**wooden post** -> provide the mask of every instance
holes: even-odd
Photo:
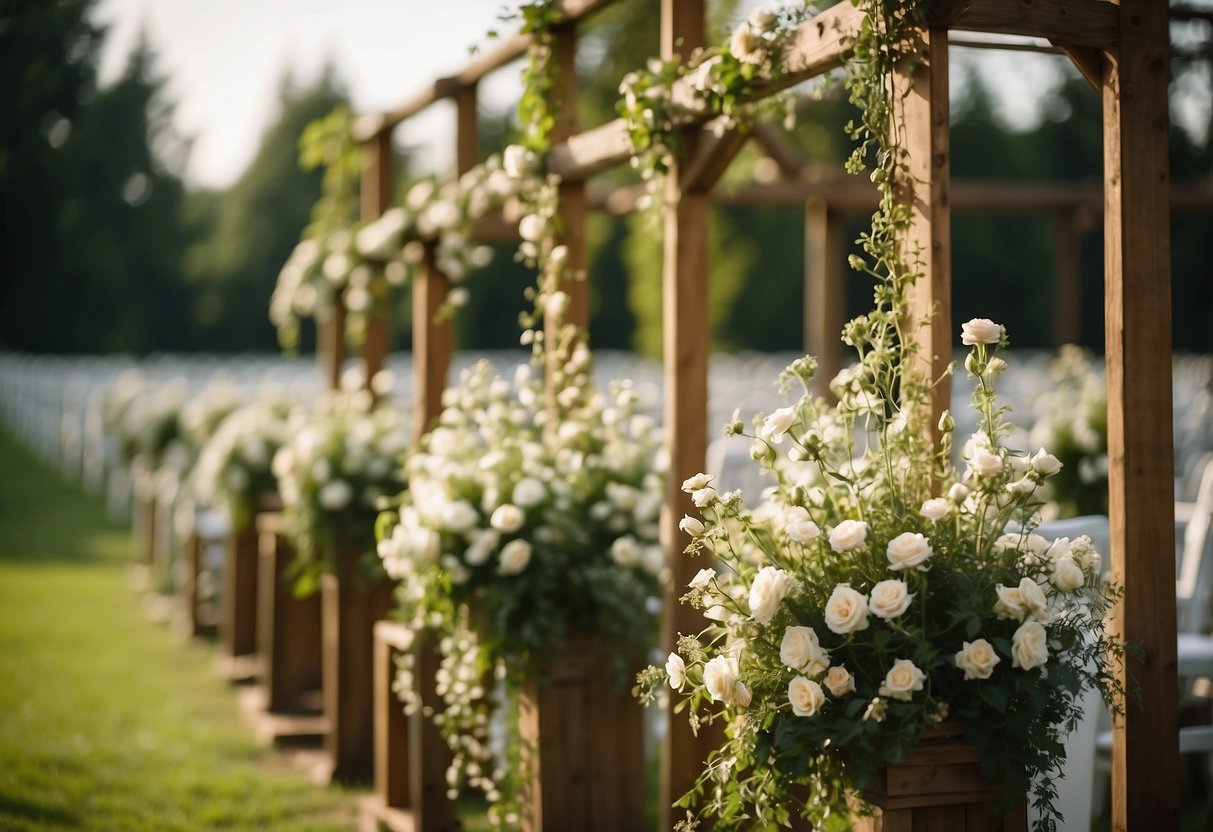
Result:
[[[456,107],[456,175],[460,176],[473,168],[478,163],[478,106],[477,83],[472,83],[458,87],[454,96]]]
[[[372,221],[379,218],[390,205],[393,183],[393,162],[390,130],[386,129],[375,134],[373,138],[363,145],[363,166],[360,191],[360,213],[363,221]],[[383,367],[390,348],[389,301],[388,297],[375,297],[373,310],[367,321],[362,353],[365,375],[364,383],[369,390],[374,377]]]
[[[1055,267],[1053,334],[1054,348],[1065,344],[1078,344],[1081,337],[1082,311],[1081,282],[1081,218],[1077,212],[1053,217],[1055,249],[1054,257]]]
[[[902,196],[912,208],[911,226],[904,241],[907,262],[918,262],[921,274],[911,293],[910,325],[920,345],[920,371],[931,379],[942,379],[934,389],[930,404],[929,427],[934,445],[939,445],[938,421],[950,403],[950,379],[943,374],[952,357],[953,329],[951,306],[950,172],[948,66],[948,41],[946,29],[930,28],[919,32],[914,58],[905,62],[894,82],[899,93],[908,86],[907,95],[895,105],[904,121],[904,145],[908,152],[908,181],[901,183]],[[929,315],[930,322],[919,326]]]
[[[662,650],[673,650],[679,634],[698,633],[705,624],[699,612],[677,601],[702,564],[682,554],[690,539],[677,526],[683,514],[696,514],[689,497],[679,489],[683,480],[706,468],[707,376],[710,345],[709,293],[708,289],[710,200],[706,192],[683,192],[684,167],[676,162],[666,177],[663,266],[663,356],[665,387],[664,435],[669,462],[666,502],[661,518],[661,538],[670,572],[664,591]],[[667,747],[661,763],[660,794],[660,829],[670,829],[679,818],[671,804],[692,787],[716,736],[702,730],[697,738],[692,732],[685,714],[674,714],[675,697],[670,697]],[[685,56],[704,43],[704,5],[702,0],[663,0],[661,8],[661,55],[665,60],[677,54]],[[694,157],[700,131],[692,130],[683,135],[688,158]]]
[[[337,573],[321,576],[321,614],[323,705],[328,728],[325,739],[329,779],[337,781],[370,781],[373,777],[374,758],[373,713],[373,634],[375,622],[386,617],[392,606],[393,583],[384,578],[375,580],[365,577],[360,562],[362,551],[348,545],[337,551]]]
[[[840,334],[845,318],[846,275],[843,262],[843,216],[825,200],[810,200],[805,207],[805,292],[804,331],[806,351],[817,358],[818,372],[814,380],[814,390],[821,395],[828,395],[828,382],[843,368],[843,354]]]
[[[558,196],[558,218],[562,227],[558,242],[568,249],[567,272],[571,277],[561,281],[560,289],[569,296],[570,302],[561,325],[574,325],[588,334],[589,320],[588,283],[583,279],[586,266],[586,249],[585,228],[587,209],[585,180],[561,180]],[[551,134],[552,143],[564,141],[577,132],[576,30],[572,25],[558,27],[553,34],[553,58],[557,67],[555,121]],[[557,370],[555,363],[560,357],[555,351],[560,328],[544,317],[546,397],[550,428],[555,430],[556,392],[553,382]],[[545,250],[540,256],[545,259],[548,254]]]
[[[450,319],[436,324],[434,318],[450,290],[449,279],[437,268],[433,243],[426,243],[422,267],[413,284],[413,367],[414,393],[413,434],[415,442],[421,438],[441,412],[441,401],[453,352],[453,331]]]
[[[332,318],[325,321],[317,321],[317,359],[323,382],[331,391],[340,388],[341,376],[345,358],[345,310],[343,298],[339,295],[335,300]]]
[[[1112,829],[1176,828],[1179,824],[1178,714],[1173,497],[1171,314],[1168,181],[1168,93],[1169,47],[1167,4],[1145,0],[1124,0],[1119,4],[1121,41],[1117,55],[1108,54],[1102,86],[1104,122],[1105,343],[1108,401],[1109,507],[1112,541],[1112,574],[1126,592],[1113,617],[1112,630],[1144,652],[1140,659],[1131,659],[1117,672],[1120,681],[1138,686],[1141,698],[1128,700],[1123,714],[1113,718]]]
[[[374,625],[374,719],[376,723],[374,779],[375,791],[380,807],[406,807],[410,805],[409,785],[408,726],[402,704],[393,690],[396,674],[394,652],[411,649],[414,640],[412,632],[398,622],[380,620]]]

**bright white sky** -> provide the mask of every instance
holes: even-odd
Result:
[[[335,64],[359,112],[387,110],[435,78],[456,71],[468,58],[468,47],[485,44],[489,28],[502,28],[497,17],[503,8],[517,8],[517,0],[101,0],[98,17],[111,28],[102,58],[102,84],[119,75],[140,28],[146,26],[159,59],[159,70],[169,77],[169,95],[177,102],[176,125],[180,133],[195,140],[187,179],[195,185],[224,186],[234,181],[254,155],[261,133],[274,117],[279,82],[289,68],[300,82],[313,81],[327,60]],[[955,49],[952,80],[958,81],[964,64],[981,58],[983,74],[995,85],[1004,118],[1023,127],[1039,119],[1034,92],[1070,70],[1059,56]],[[437,106],[397,130],[397,141],[418,147],[421,167],[436,168],[449,164],[453,111]],[[512,106],[518,90],[518,73],[508,68],[489,77],[481,89],[482,102],[501,108]],[[1195,125],[1207,124],[1208,90],[1194,90],[1200,104],[1176,114]],[[746,0],[745,7],[758,5],[759,0]]]

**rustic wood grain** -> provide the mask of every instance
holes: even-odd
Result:
[[[824,200],[810,200],[805,207],[805,221],[804,278],[805,282],[804,333],[806,351],[818,360],[818,372],[813,382],[815,393],[829,396],[828,383],[843,367],[843,346],[840,333],[845,320],[846,279],[849,273],[843,258],[844,219],[839,211],[833,210]]]

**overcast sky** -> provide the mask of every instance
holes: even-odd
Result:
[[[438,76],[452,72],[468,60],[468,47],[486,43],[485,32],[499,27],[498,16],[503,7],[517,7],[515,0],[101,0],[98,16],[110,29],[103,54],[102,84],[117,76],[141,27],[146,27],[159,58],[159,70],[169,77],[169,95],[177,102],[176,127],[180,133],[195,140],[187,180],[196,185],[223,186],[234,181],[254,155],[260,134],[274,116],[279,81],[289,69],[301,83],[314,80],[327,60],[335,64],[359,112],[389,109]],[[995,85],[1002,114],[1013,124],[1029,127],[1039,116],[1034,92],[1071,70],[1064,59],[1054,56],[954,49],[953,70],[981,57],[984,75]],[[438,106],[397,130],[397,140],[419,147],[418,163],[429,168],[448,164],[454,113]],[[518,71],[507,69],[490,76],[482,86],[482,100],[492,106],[511,107],[518,90]],[[1194,93],[1198,103],[1186,117],[1194,123],[1207,123],[1208,89],[1204,85]],[[745,7],[756,6],[760,0],[746,0]],[[954,83],[964,74],[954,70]]]

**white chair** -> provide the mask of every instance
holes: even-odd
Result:
[[[1182,510],[1183,534],[1177,567],[1176,594],[1179,632],[1207,634],[1210,627],[1210,607],[1213,602],[1213,556],[1210,552],[1210,527],[1213,520],[1213,455],[1204,460],[1195,502]]]

